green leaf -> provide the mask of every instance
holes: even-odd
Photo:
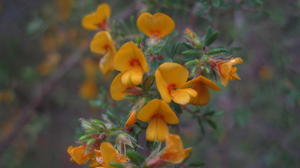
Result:
[[[195,49],[189,49],[191,50],[186,50],[181,53],[184,55],[197,55],[202,51]]]
[[[220,47],[212,49],[207,52],[208,55],[213,55],[225,52],[229,52],[228,51],[226,48],[222,47]]]
[[[217,125],[216,124],[213,120],[209,119],[205,121],[207,121],[207,122],[210,126],[212,128],[216,130],[217,129]]]
[[[191,60],[185,63],[185,66],[190,67],[194,66],[195,65],[199,64],[199,60],[197,59],[193,59],[195,60]]]
[[[85,141],[89,139],[90,139],[90,135],[84,135],[80,137],[79,140],[80,141]]]
[[[185,42],[183,42],[183,43],[183,44],[186,48],[191,49],[195,48],[189,43]]]
[[[110,166],[112,166],[118,168],[124,168],[124,165],[118,162],[110,162]]]
[[[99,120],[93,119],[92,118],[91,122],[98,127],[101,126],[104,128],[106,128],[106,127],[105,123]]]
[[[219,34],[218,32],[213,32],[211,35],[207,36],[206,40],[205,38],[205,45],[208,46],[211,44],[218,38]]]
[[[95,141],[95,139],[89,139],[86,144],[89,145],[93,144]]]
[[[193,162],[189,164],[189,166],[194,167],[198,167],[205,166],[205,163],[201,161],[195,161],[197,162]]]
[[[131,161],[136,164],[139,165],[143,164],[145,160],[144,156],[143,156],[139,153],[132,150],[128,150],[126,154]]]
[[[84,131],[89,134],[99,133],[98,130],[92,129],[88,129]]]

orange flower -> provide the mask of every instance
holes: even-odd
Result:
[[[87,163],[88,160],[92,157],[92,153],[91,152],[87,153],[86,152],[86,145],[79,145],[81,146],[72,147],[74,146],[69,146],[67,150],[68,154],[71,156],[71,160],[75,162],[80,165]]]
[[[131,85],[139,85],[142,81],[144,71],[145,72],[149,72],[149,68],[145,57],[141,50],[137,47],[135,43],[131,42],[127,42],[119,49],[114,58],[113,64],[115,69],[122,72],[121,80],[123,84],[128,86]]]
[[[158,99],[154,99],[147,104],[138,112],[137,117],[140,120],[144,122],[149,122],[149,124],[146,131],[146,139],[150,141],[154,141],[158,140],[160,141],[164,141],[169,132],[167,124],[175,124],[179,123],[179,120],[174,112],[165,101]]]
[[[187,148],[185,149],[182,142],[180,137],[178,135],[170,134],[169,134],[166,139],[166,146],[163,151],[160,157],[160,159],[175,164],[181,163],[187,156],[188,158],[190,151],[191,153],[192,148]]]
[[[102,30],[106,30],[107,28],[108,23],[107,22],[110,17],[111,13],[111,10],[109,5],[105,3],[103,3],[99,5],[96,12],[86,15],[82,20],[82,26],[88,30],[98,30],[98,29]]]
[[[185,84],[188,78],[189,74],[188,70],[183,66],[179,64],[175,63],[168,62],[159,66],[155,73],[156,83],[157,88],[163,100],[167,101],[165,102],[169,102],[172,100],[177,103],[183,105],[188,104],[192,98],[197,96],[197,92],[194,89],[185,87]]]
[[[214,83],[214,82],[203,76],[199,76],[189,81],[184,85],[187,86],[192,86],[193,89],[197,92],[197,96],[196,97],[192,97],[189,103],[195,105],[204,105],[208,104],[209,100],[210,100],[210,96],[209,89],[215,90],[217,91],[221,89]]]
[[[80,89],[80,94],[83,99],[89,100],[94,99],[96,98],[98,94],[98,90],[96,80],[92,78],[88,78],[88,80],[87,78],[81,86]]]
[[[138,17],[137,22],[137,26],[139,29],[141,31],[151,38],[158,38],[160,39],[171,33],[174,29],[175,28],[175,24],[173,20],[169,16],[162,13],[156,13],[153,15],[149,13],[145,12]]]
[[[239,57],[238,58],[234,58],[226,62],[221,62],[217,63],[217,66],[219,74],[221,79],[221,83],[225,86],[227,86],[230,79],[231,80],[240,80],[240,78],[237,73],[238,68],[233,65],[240,64],[243,62],[243,59]]]
[[[103,58],[101,60],[99,64],[100,69],[103,74],[106,75],[108,74],[114,69],[113,62],[116,51],[112,38],[109,32],[105,31],[101,31],[103,32],[99,32],[96,34],[91,42],[90,47],[91,51],[98,54],[105,54]]]
[[[136,111],[134,110],[133,109],[130,113],[128,118],[125,124],[125,127],[129,127],[135,124],[137,120],[136,117]]]
[[[103,160],[103,167],[106,168],[115,168],[112,166],[110,166],[110,163],[113,162],[118,162],[123,163],[128,161],[128,158],[119,153],[112,145],[111,143],[107,142],[102,142],[100,146],[100,150]]]

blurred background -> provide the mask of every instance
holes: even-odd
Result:
[[[239,68],[239,74],[243,80],[230,83],[229,87],[223,88],[221,92],[214,94],[213,101],[208,105],[215,108],[223,114],[215,118],[217,125],[216,131],[208,127],[205,134],[201,133],[197,124],[190,116],[186,115],[180,127],[185,138],[185,146],[192,145],[194,149],[190,160],[200,160],[206,162],[204,167],[215,168],[260,168],[273,167],[296,168],[300,167],[300,113],[299,109],[300,103],[300,0],[273,1],[261,0],[135,0],[129,1],[115,0],[106,2],[112,6],[112,25],[122,25],[120,31],[124,33],[137,32],[136,28],[132,28],[126,24],[134,21],[139,12],[147,9],[152,12],[163,11],[175,19],[177,32],[181,34],[186,27],[190,28],[201,35],[209,25],[220,32],[220,37],[215,45],[223,45],[240,48],[236,55],[242,57],[245,61]],[[109,79],[102,77],[98,71],[94,80],[97,84],[89,83],[85,67],[98,67],[99,56],[91,53],[87,46],[89,40],[95,32],[88,32],[81,27],[81,18],[86,14],[95,10],[97,5],[105,1],[93,0],[0,0],[0,7],[0,166],[6,168],[27,168],[80,167],[71,162],[66,152],[66,148],[73,143],[80,132],[79,118],[99,117],[103,110],[94,102],[89,100],[104,94],[109,85]],[[121,114],[126,118],[127,114]]]

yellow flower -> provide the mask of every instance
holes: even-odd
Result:
[[[137,22],[137,26],[139,29],[141,31],[151,38],[158,38],[160,39],[164,37],[173,31],[175,27],[175,24],[173,20],[169,16],[162,13],[156,13],[153,15],[149,13],[145,12],[138,17]]]
[[[237,73],[238,68],[233,65],[240,64],[243,62],[243,59],[239,57],[238,58],[234,58],[226,62],[221,62],[217,63],[217,66],[219,74],[221,79],[221,83],[225,86],[227,86],[230,79],[231,80],[240,80],[240,78]]]
[[[123,84],[128,86],[131,85],[139,85],[142,81],[144,71],[145,72],[149,72],[149,68],[145,57],[142,51],[132,42],[127,42],[121,47],[115,55],[113,64],[115,69],[122,72],[121,81]]]
[[[203,76],[199,76],[189,81],[184,85],[187,86],[192,86],[193,89],[197,92],[197,96],[196,97],[192,97],[189,103],[195,105],[204,105],[208,104],[209,100],[210,100],[210,96],[209,89],[215,90],[217,91],[221,89],[214,83],[214,82]]]
[[[125,127],[129,127],[135,124],[137,120],[136,117],[136,110],[132,110],[130,113],[128,118],[125,124]]]
[[[160,141],[164,141],[169,132],[167,124],[175,124],[179,123],[179,120],[174,112],[165,101],[158,99],[154,99],[147,104],[138,112],[137,117],[140,120],[144,122],[149,122],[149,124],[146,130],[146,139],[150,141],[154,141],[158,140]]]
[[[96,98],[98,94],[98,90],[96,80],[92,78],[87,78],[89,79],[86,79],[83,83],[80,88],[80,93],[81,97],[87,100],[95,99]]]
[[[92,152],[86,153],[86,145],[79,145],[81,146],[72,147],[74,146],[69,146],[67,150],[68,154],[71,156],[71,160],[75,162],[80,165],[87,163],[92,156]]]
[[[97,64],[94,60],[90,58],[87,58],[83,60],[82,65],[85,73],[88,79],[89,78],[95,78],[96,73],[98,69],[98,65]]]
[[[94,12],[85,16],[82,20],[82,26],[88,30],[98,30],[98,29],[102,30],[106,30],[107,28],[107,22],[110,17],[111,13],[111,10],[109,5],[105,3],[103,3],[99,5],[96,11],[97,12]]]
[[[115,168],[112,166],[110,166],[110,163],[113,162],[121,162],[119,163],[127,162],[128,160],[128,158],[119,153],[112,145],[111,143],[107,142],[102,142],[100,146],[100,150],[103,160],[103,167],[106,168]]]
[[[113,80],[110,87],[110,91],[111,97],[115,100],[120,100],[124,99],[127,94],[126,90],[129,89],[130,86],[124,85],[121,81],[122,73],[119,73]]]
[[[113,62],[116,51],[112,38],[109,32],[105,31],[101,31],[103,32],[99,32],[96,34],[91,42],[90,47],[91,51],[98,54],[105,54],[101,60],[99,64],[100,69],[103,74],[106,75],[108,74],[114,69]]]
[[[116,50],[114,44],[114,43],[110,34],[108,31],[101,31],[96,34],[92,40],[90,46],[91,51],[98,54],[105,54],[111,51],[115,51]]]
[[[188,158],[190,151],[191,153],[192,148],[184,148],[183,144],[180,137],[178,135],[170,134],[169,134],[166,139],[166,146],[163,151],[160,157],[160,159],[175,164],[181,163],[187,156]]]
[[[188,78],[189,74],[188,70],[183,66],[179,64],[175,63],[168,62],[159,66],[155,73],[156,83],[157,88],[163,100],[167,101],[165,102],[169,102],[172,100],[177,103],[183,105],[188,104],[192,98],[197,96],[197,92],[194,89],[185,87],[185,84]]]

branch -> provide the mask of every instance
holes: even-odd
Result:
[[[18,118],[13,126],[12,130],[8,133],[6,137],[2,138],[0,141],[0,157],[13,141],[22,130],[26,124],[26,123],[30,121],[31,116],[35,113],[36,108],[40,106],[40,105],[43,101],[51,92],[55,87],[58,82],[78,63],[79,63],[81,57],[83,53],[87,48],[87,47],[86,43],[85,45],[76,50],[72,55],[68,57],[68,58],[58,69],[45,83],[40,84],[34,92],[34,94],[32,98],[27,105],[20,109],[21,116]]]

